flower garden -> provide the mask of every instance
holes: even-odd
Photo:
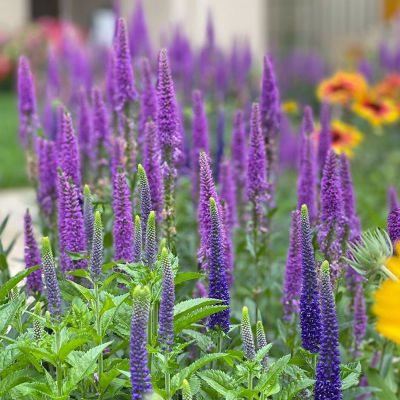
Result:
[[[204,46],[196,50],[182,30],[176,28],[164,48],[157,49],[150,40],[140,1],[130,21],[117,17],[112,48],[91,47],[74,29],[67,29],[43,51],[44,63],[30,55],[19,54],[16,71],[19,130],[14,132],[26,157],[27,177],[35,192],[39,214],[27,210],[23,220],[25,269],[10,276],[5,219],[0,226],[0,399],[233,399],[397,400],[400,395],[400,208],[396,187],[400,165],[400,76],[397,51],[382,44],[371,57],[362,59],[354,69],[330,72],[315,55],[294,54],[285,60],[266,54],[260,66],[246,41],[234,41],[230,51],[222,50],[215,41],[213,20],[209,18]]]

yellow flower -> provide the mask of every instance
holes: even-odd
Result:
[[[400,282],[388,279],[383,282],[379,290],[378,288],[374,295],[375,303],[372,309],[373,313],[377,316],[377,320],[376,327],[377,331],[387,338],[399,344],[400,344],[400,313],[397,311],[400,310]]]
[[[385,266],[399,279],[400,279],[400,240],[396,242],[395,247],[395,255],[392,256],[388,258],[385,262]]]
[[[320,100],[329,102],[330,103],[338,103],[343,105],[347,105],[352,100],[359,97],[367,91],[368,86],[364,77],[359,73],[339,71],[329,78],[320,83],[317,89],[317,95]]]
[[[369,121],[371,125],[376,126],[381,126],[382,124],[386,124],[396,122],[399,118],[399,113],[395,104],[390,99],[384,98],[380,98],[371,93],[364,96],[353,104],[352,111]]]
[[[282,102],[281,109],[284,113],[289,114],[297,113],[299,108],[297,102],[292,100],[290,100],[283,103]]]

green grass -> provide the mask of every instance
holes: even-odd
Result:
[[[18,125],[17,102],[16,95],[8,92],[0,92],[0,178],[0,188],[19,187],[28,185],[28,181],[25,166],[25,156],[19,140]]]

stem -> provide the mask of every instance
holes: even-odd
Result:
[[[248,374],[248,388],[249,390],[253,390],[253,376],[251,371],[249,369]],[[250,397],[253,398],[253,396]]]
[[[95,304],[96,322],[96,330],[97,334],[99,337],[99,345],[103,344],[102,343],[101,324],[100,318],[101,320],[100,313],[100,304],[99,297],[98,282],[94,282],[95,295],[95,299],[96,305]],[[98,369],[98,374],[99,382],[101,382],[101,377],[103,373],[103,353],[101,352],[99,356]],[[101,393],[100,393],[99,394],[99,398],[101,398]]]
[[[389,270],[386,266],[382,265],[381,268],[382,271],[391,279],[398,282],[399,281],[398,277]]]
[[[60,327],[58,326],[57,325],[55,333],[56,349],[57,355],[56,372],[57,382],[58,392],[58,396],[62,396],[62,370],[61,363],[59,359],[60,345]]]
[[[165,374],[165,382],[166,398],[167,400],[171,398],[170,393],[170,376],[168,364],[169,358],[168,359],[168,354],[166,351],[165,356],[165,357],[167,368],[167,370]]]

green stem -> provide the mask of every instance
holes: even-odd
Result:
[[[95,298],[96,306],[95,304],[96,322],[96,330],[97,334],[99,337],[99,345],[103,344],[102,343],[101,323],[100,308],[99,293],[98,282],[95,282],[94,285],[95,294]],[[101,382],[101,378],[103,373],[103,353],[101,352],[99,356],[98,369],[98,374],[99,382]],[[101,392],[98,397],[101,398]],[[100,388],[99,391],[100,393]]]
[[[384,265],[383,266],[382,264],[381,269],[387,276],[388,277],[393,280],[398,282],[399,281],[398,277],[394,274]]]
[[[170,394],[171,390],[170,385],[170,376],[168,364],[169,359],[168,354],[166,351],[165,356],[166,364],[167,366],[167,370],[165,374],[165,383],[166,399],[168,400],[171,398]]]
[[[57,325],[55,333],[56,349],[57,355],[56,372],[57,382],[58,392],[58,396],[62,396],[62,368],[61,363],[59,358],[60,346],[60,327],[58,326]]]
[[[248,388],[249,390],[253,390],[253,376],[251,371],[249,369],[248,374]],[[251,400],[253,397],[254,396],[251,396]]]

